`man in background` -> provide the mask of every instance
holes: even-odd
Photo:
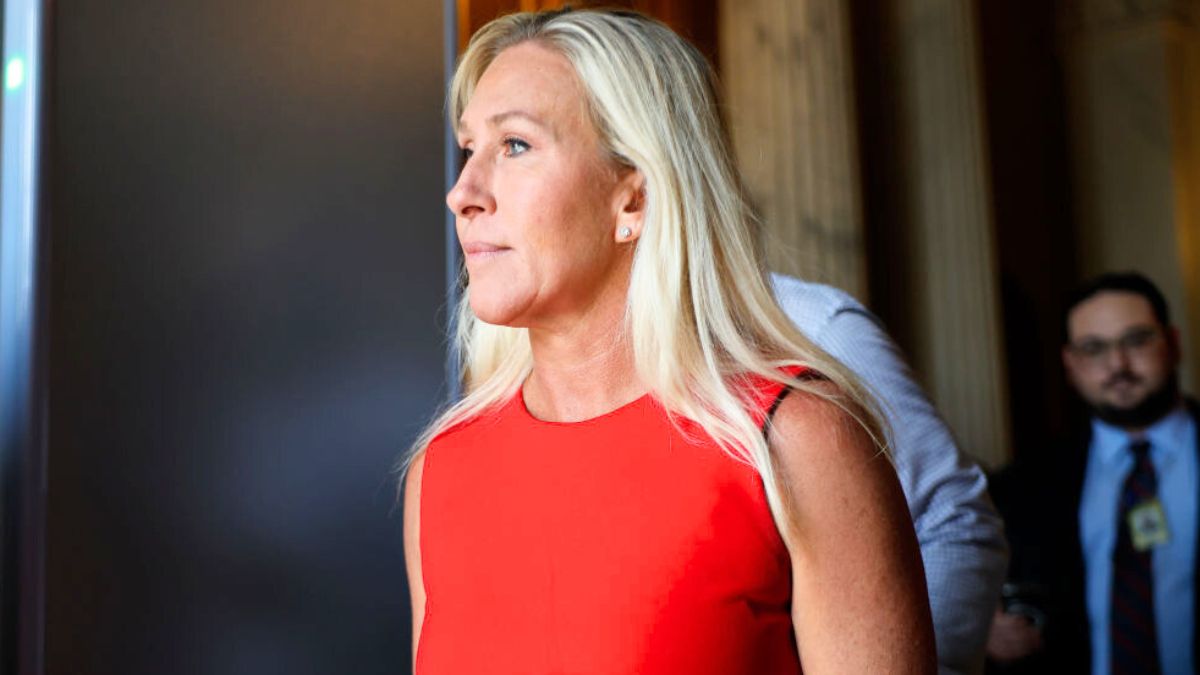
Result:
[[[875,396],[891,428],[890,449],[916,531],[924,563],[936,636],[940,673],[975,673],[981,668],[992,611],[1004,576],[1007,554],[1002,525],[988,498],[986,480],[979,467],[961,453],[947,428],[912,377],[897,348],[882,329],[877,319],[846,293],[833,288],[780,275],[772,275],[776,296],[787,315],[812,341],[852,370]]]
[[[1012,581],[1041,598],[1019,604],[1034,611],[999,611],[989,641],[989,655],[1008,672],[1191,674],[1195,672],[1197,473],[1197,407],[1182,396],[1178,380],[1181,346],[1161,292],[1140,273],[1105,274],[1085,284],[1069,298],[1064,315],[1066,334],[1061,356],[1070,382],[1088,409],[1089,418],[1074,439],[1019,464],[994,481],[994,496],[1006,518],[1013,551]]]

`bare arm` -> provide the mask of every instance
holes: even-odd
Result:
[[[412,607],[412,655],[414,672],[426,601],[422,573],[420,553],[420,498],[424,459],[423,453],[412,464],[405,479],[403,529],[404,548],[408,581]]]
[[[986,479],[978,466],[958,449],[952,435],[916,382],[897,348],[865,310],[847,308],[829,320],[817,342],[856,373],[876,395],[891,427],[891,452],[900,483],[905,492],[924,563],[939,657],[939,672],[948,675],[964,675],[982,670],[984,649],[993,612],[1007,568],[1007,546],[1002,523],[988,496]]]
[[[986,479],[978,466],[960,451],[946,426],[916,382],[897,345],[888,337],[881,323],[853,298],[840,290],[775,274],[771,276],[782,308],[811,339],[853,371],[876,396],[890,424],[893,461],[908,502],[924,563],[939,657],[939,672],[948,675],[964,675],[982,670],[985,642],[1007,566],[1007,548],[1002,522],[988,498]]]
[[[793,574],[793,622],[803,670],[808,674],[860,672],[881,673],[936,673],[936,657],[929,603],[919,550],[901,489],[892,466],[853,419],[838,407],[812,394],[795,391],[785,398],[776,413],[770,441],[778,463],[784,495],[794,514],[794,535],[787,539]]]

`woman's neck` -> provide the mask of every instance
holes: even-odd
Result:
[[[644,395],[646,390],[637,377],[631,341],[624,327],[624,308],[620,307],[613,311],[592,313],[589,317],[554,330],[531,328],[529,333],[533,357],[533,369],[523,387],[525,405],[532,415],[545,421],[572,422],[594,418],[616,409]]]

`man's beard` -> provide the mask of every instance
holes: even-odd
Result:
[[[1132,407],[1126,408],[1119,408],[1104,404],[1090,406],[1094,415],[1106,423],[1117,427],[1129,429],[1147,428],[1162,418],[1174,408],[1179,399],[1178,373],[1172,372],[1160,388],[1150,393],[1141,401]],[[1113,376],[1112,380],[1121,379],[1135,379],[1135,375],[1124,371]]]

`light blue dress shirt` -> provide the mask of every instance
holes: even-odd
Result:
[[[1181,406],[1146,431],[1145,437],[1150,443],[1149,455],[1158,477],[1158,496],[1165,512],[1170,540],[1153,551],[1151,561],[1154,584],[1154,607],[1163,675],[1190,675],[1194,673],[1192,655],[1197,507],[1197,466],[1195,421]],[[1133,439],[1121,429],[1094,419],[1079,514],[1080,535],[1086,570],[1086,599],[1092,647],[1092,672],[1097,675],[1109,674],[1111,648],[1109,631],[1112,575],[1112,556],[1117,536],[1118,506],[1125,479],[1134,466],[1134,459],[1129,447]]]
[[[891,427],[893,460],[906,497],[923,557],[935,629],[940,674],[981,672],[987,635],[1007,566],[1007,550],[1002,523],[988,498],[986,479],[979,467],[960,452],[949,431],[915,381],[895,344],[887,337],[878,320],[850,296],[841,290],[780,275],[771,275],[777,299],[791,320],[815,343],[854,372],[876,396]]]

